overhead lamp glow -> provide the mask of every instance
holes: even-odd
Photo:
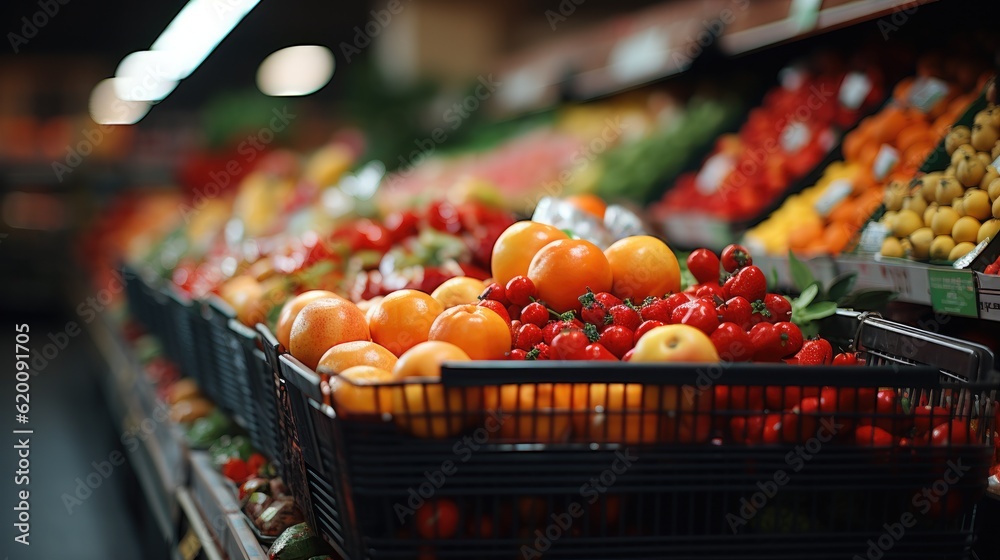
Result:
[[[177,74],[172,59],[163,51],[139,51],[128,55],[120,63],[115,73],[117,79],[114,83],[117,95],[120,99],[130,101],[161,101],[176,88],[178,81],[173,76]]]
[[[153,44],[150,50],[164,53],[170,61],[170,79],[177,80],[184,79],[192,73],[260,0],[191,0],[168,25]]]
[[[271,96],[302,96],[316,92],[329,82],[334,72],[335,64],[333,55],[327,47],[314,45],[301,45],[278,50],[264,59],[257,72],[257,85],[261,92]]]
[[[136,123],[148,113],[151,104],[145,101],[127,101],[118,97],[116,83],[119,78],[111,78],[100,81],[92,92],[89,101],[89,111],[93,120],[99,124],[108,125],[128,125]]]

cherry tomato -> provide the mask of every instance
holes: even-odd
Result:
[[[855,433],[855,441],[858,445],[868,447],[887,447],[892,445],[895,440],[890,433],[876,426],[868,425],[857,426]]]
[[[976,431],[964,420],[957,419],[942,423],[934,428],[931,434],[931,444],[935,446],[953,446],[967,445],[977,443],[978,439]]]
[[[585,359],[597,361],[618,361],[618,358],[613,354],[603,345],[599,343],[591,343],[585,347]]]
[[[820,387],[778,386],[767,386],[765,394],[765,402],[768,409],[779,411],[780,410],[789,410],[797,404],[804,398],[809,397],[820,397]]]
[[[416,512],[415,520],[419,534],[426,539],[445,539],[453,537],[457,533],[458,523],[458,508],[454,501],[448,498],[440,498],[425,502]]]
[[[730,433],[733,440],[737,443],[748,445],[753,445],[762,443],[764,439],[764,416],[759,414],[744,417],[742,416],[733,417],[730,421]]]
[[[816,436],[819,425],[818,418],[820,411],[820,397],[806,397],[799,402],[790,412],[783,415],[782,440],[787,443],[802,442]]]
[[[722,410],[743,410],[751,413],[763,411],[764,407],[764,389],[756,386],[739,386],[718,385],[714,386],[715,396],[714,408]]]
[[[898,433],[904,431],[904,424],[902,416],[897,405],[897,392],[893,389],[883,389],[878,391],[877,395],[875,411],[877,415],[875,421],[875,425],[891,433]]]
[[[916,408],[914,412],[914,425],[918,434],[926,433],[931,431],[932,427],[937,426],[950,419],[950,411],[944,407],[925,405]]]
[[[782,442],[784,426],[784,418],[782,414],[773,413],[765,416],[764,420],[763,443],[768,444],[773,444]]]
[[[582,331],[576,330],[558,333],[552,340],[551,350],[553,358],[559,360],[581,360],[588,359],[587,348],[589,341],[586,335]]]
[[[397,211],[389,214],[384,220],[384,224],[394,244],[398,243],[409,237],[417,235],[419,219],[415,213],[411,211]]]
[[[721,254],[720,262],[725,270],[731,273],[742,267],[751,265],[753,261],[748,250],[741,245],[731,244],[724,248]]]
[[[713,282],[718,284],[720,273],[720,262],[718,257],[711,250],[702,248],[691,252],[687,259],[688,269],[699,283],[708,283]]]

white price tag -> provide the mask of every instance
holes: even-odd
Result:
[[[699,172],[696,178],[696,188],[698,192],[704,195],[711,195],[718,191],[724,181],[735,168],[736,164],[735,159],[728,155],[719,153],[709,158]]]
[[[991,166],[999,172],[1000,172],[1000,157],[996,158],[991,164]]]
[[[803,122],[795,121],[788,124],[781,133],[780,140],[781,145],[787,154],[794,154],[801,150],[811,139],[811,131]]]
[[[882,144],[873,164],[873,174],[877,181],[882,181],[896,166],[900,159],[900,153],[894,148],[887,144]]]
[[[880,253],[883,242],[890,232],[886,225],[879,222],[870,222],[862,232],[858,247],[859,252],[868,253]]]
[[[862,104],[872,89],[873,84],[865,73],[857,72],[852,72],[845,76],[840,89],[838,98],[842,106],[852,110],[858,109]]]
[[[807,76],[805,70],[799,66],[789,66],[791,67],[786,67],[779,71],[778,78],[783,87],[787,90],[792,91],[798,90],[804,83]]]
[[[609,56],[610,71],[616,80],[623,82],[631,82],[648,77],[663,69],[667,63],[670,50],[669,34],[662,27],[653,26],[628,36],[620,40],[613,48]]]
[[[908,102],[914,107],[924,113],[929,112],[932,107],[943,97],[948,93],[949,89],[948,85],[944,82],[935,78],[929,77],[923,77],[916,80],[911,89]]]
[[[825,217],[842,201],[851,194],[853,190],[853,186],[852,182],[846,179],[839,179],[831,182],[814,204],[814,208],[820,216]]]

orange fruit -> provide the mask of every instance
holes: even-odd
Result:
[[[419,343],[428,340],[428,332],[433,322],[444,309],[438,300],[421,291],[408,289],[391,292],[370,310],[369,326],[373,341],[383,346],[398,356]]]
[[[607,206],[607,204],[598,196],[591,194],[570,195],[564,199],[567,203],[571,204],[581,210],[603,221]]]
[[[504,359],[505,355],[511,348],[511,335],[509,326],[498,314],[488,308],[470,304],[448,308],[436,318],[430,328],[428,340],[448,342],[460,348],[473,360],[497,360]]]
[[[445,390],[440,384],[415,382],[393,388],[392,410],[394,420],[398,426],[418,437],[447,437],[461,432],[474,418],[473,412],[479,409],[480,400],[478,391],[454,388]],[[441,341],[428,341],[417,344],[401,356],[393,370],[393,379],[398,382],[414,377],[435,379],[440,377],[442,362],[470,361],[469,355],[456,345]]]
[[[879,143],[887,143],[892,142],[897,138],[899,134],[909,123],[907,115],[904,111],[898,108],[890,106],[883,110],[877,117],[877,123],[873,130],[875,140]]]
[[[830,253],[838,254],[844,250],[851,240],[854,231],[848,225],[841,223],[832,223],[827,228],[823,235],[823,240]]]
[[[324,298],[341,298],[337,294],[324,290],[311,290],[302,293],[290,299],[283,305],[276,323],[275,332],[275,336],[280,344],[285,348],[289,348],[291,327],[293,322],[303,307],[317,299]]]
[[[459,305],[478,302],[478,296],[484,292],[486,287],[485,283],[475,278],[461,276],[448,279],[432,292],[431,297],[440,302],[444,309]]]
[[[611,291],[622,298],[630,298],[635,302],[640,302],[649,296],[661,297],[669,293],[680,291],[680,269],[678,261],[671,250],[663,241],[651,236],[630,236],[617,241],[605,250],[604,254],[611,267],[613,282]]]
[[[504,420],[499,431],[502,437],[524,443],[545,443],[563,440],[570,426],[571,384],[554,384],[533,383],[529,384],[507,385],[496,387],[483,387],[483,402],[485,410],[497,410],[511,412],[512,416]]]
[[[341,298],[321,298],[308,303],[299,313],[293,322],[290,334],[289,352],[308,367],[315,369],[321,357],[331,348],[341,343],[362,340],[369,340],[370,336],[368,325],[363,312],[354,304]]]
[[[895,147],[900,151],[904,152],[913,145],[917,143],[927,143],[927,137],[931,134],[928,125],[922,121],[915,121],[899,132],[895,142]]]
[[[494,246],[491,261],[492,274],[495,281],[504,286],[514,277],[520,275],[526,275],[532,259],[538,251],[552,241],[568,239],[567,235],[562,231],[552,226],[530,221],[521,221],[510,226],[499,236]]]
[[[378,367],[366,365],[357,365],[341,371],[339,375],[332,377],[329,381],[333,405],[338,415],[348,416],[353,415],[367,415],[388,413],[392,412],[393,386],[387,384],[395,381],[394,375],[391,371]]]
[[[806,248],[813,240],[822,235],[823,229],[820,220],[809,220],[796,227],[789,232],[788,240],[789,248],[796,250],[801,250]]]
[[[397,358],[392,352],[380,345],[369,341],[353,341],[336,345],[325,352],[319,361],[316,369],[318,373],[337,374],[355,366],[370,366],[390,371],[395,365]]]
[[[612,267],[604,253],[594,244],[585,240],[562,239],[545,245],[534,256],[528,268],[527,275],[535,285],[541,299],[558,312],[577,310],[581,307],[578,297],[586,292],[588,288],[595,292],[608,291],[612,290],[613,280]]]

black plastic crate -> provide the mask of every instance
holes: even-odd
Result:
[[[366,391],[378,411],[387,398],[395,401],[393,413],[354,414],[331,406],[319,376],[286,354],[278,360],[295,449],[288,482],[317,531],[346,558],[411,558],[420,554],[441,558],[802,558],[865,557],[870,542],[886,544],[883,558],[967,558],[972,545],[975,505],[984,491],[992,454],[994,379],[986,383],[979,375],[992,369],[992,356],[984,348],[922,333],[876,318],[855,315],[841,318],[874,369],[751,365],[713,366],[641,364],[472,362],[446,367],[441,381],[416,380],[376,386],[355,386],[354,391]],[[843,426],[862,422],[896,424],[911,421],[909,413],[868,410],[863,388],[873,397],[879,387],[894,387],[914,402],[927,402],[947,408],[932,424],[958,417],[978,424],[978,433],[965,445],[858,445]],[[745,440],[750,431],[733,427],[765,416],[759,409],[721,397],[727,394],[775,391],[781,400],[826,385],[851,404],[783,420],[773,441]],[[966,376],[968,361],[927,364],[920,357],[948,357],[948,349],[973,354],[983,368]],[[456,519],[456,526],[428,526],[423,516],[437,506]],[[944,498],[924,512],[920,491],[947,483]],[[506,401],[520,405],[500,422],[494,409]],[[962,476],[948,480],[949,461],[960,461]],[[912,338],[905,354],[897,354],[900,336]],[[903,540],[893,537],[898,522],[906,523]]]
[[[265,357],[260,338],[256,331],[234,319],[230,321],[230,329],[241,348],[246,369],[246,382],[249,390],[248,405],[246,412],[248,428],[254,445],[273,460],[280,460],[281,456],[278,412],[278,408],[274,386],[274,377]]]
[[[275,419],[272,427],[275,431],[276,441],[272,458],[276,461],[279,473],[286,482],[293,476],[288,467],[294,463],[290,456],[292,443],[298,444],[297,434],[291,425],[290,405],[284,382],[278,373],[279,363],[279,356],[286,352],[265,324],[257,324],[256,329],[258,334],[267,375],[271,382],[266,385],[271,391],[271,396],[275,409]],[[298,466],[301,460],[294,462]],[[295,485],[291,483],[290,488]]]
[[[208,319],[207,324],[209,328],[207,339],[211,349],[211,361],[213,368],[210,375],[211,396],[222,409],[229,413],[253,436],[255,430],[251,426],[254,420],[253,404],[246,356],[243,347],[232,328],[236,315],[230,306],[217,297],[211,296],[203,303]]]

